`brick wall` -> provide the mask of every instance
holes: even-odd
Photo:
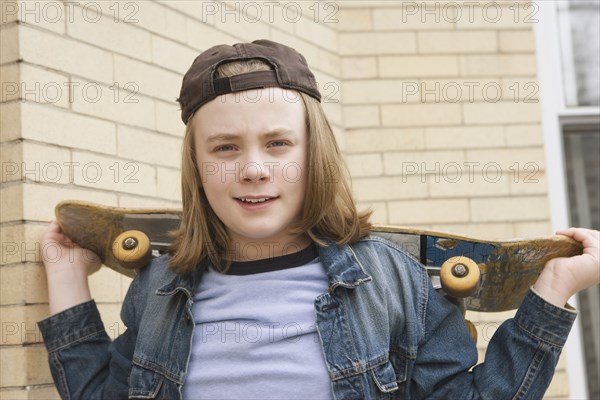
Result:
[[[81,199],[115,206],[179,206],[179,150],[183,129],[175,101],[182,76],[198,53],[215,44],[269,38],[289,44],[304,54],[312,67],[324,97],[324,105],[352,172],[354,190],[361,206],[374,208],[376,222],[433,228],[484,237],[508,237],[547,234],[550,230],[532,24],[536,10],[523,3],[502,3],[501,9],[484,3],[459,7],[447,2],[436,3],[379,1],[311,2],[76,1],[2,1],[0,70],[2,83],[1,124],[2,144],[1,229],[2,254],[0,307],[2,323],[0,397],[8,399],[57,397],[46,363],[46,354],[34,323],[48,313],[43,267],[39,262],[39,237],[53,216],[53,206],[62,199]],[[129,280],[105,268],[91,277],[92,295],[98,300],[109,336],[124,330],[118,314]],[[470,315],[485,338],[506,315]],[[566,374],[562,366],[548,395],[566,396]],[[487,340],[480,340],[482,352]]]

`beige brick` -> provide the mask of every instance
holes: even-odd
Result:
[[[524,52],[531,53],[535,52],[535,37],[532,30],[520,30],[516,31],[502,31],[498,33],[499,37],[499,51],[505,53],[513,53]]]
[[[129,15],[133,11],[135,14],[135,8],[125,11],[125,10],[114,3],[111,11],[104,13],[98,17],[92,16],[93,12],[86,14],[86,10],[77,6],[73,7],[73,23],[67,23],[67,34],[84,42],[90,43],[107,50],[115,53],[124,54],[134,58],[146,61],[151,61],[151,34],[144,30],[139,29],[136,25],[125,23],[121,21],[115,22],[114,16],[117,10],[121,13]]]
[[[386,175],[396,174],[417,176],[423,174],[433,174],[441,176],[443,172],[451,167],[450,172],[454,171],[452,166],[448,167],[447,164],[459,164],[461,167],[465,160],[464,152],[455,150],[450,151],[428,151],[424,152],[414,151],[408,151],[396,152],[388,151],[383,154],[384,170]]]
[[[435,224],[461,222],[469,219],[469,204],[468,199],[429,200],[417,200],[393,201],[388,203],[388,207],[389,219],[391,224]]]
[[[353,179],[353,189],[359,202],[368,202],[389,200],[406,199],[423,198],[427,197],[427,184],[420,181],[420,179],[413,177],[371,177],[367,178],[359,178]]]
[[[173,201],[164,199],[156,198],[151,198],[135,196],[125,195],[121,195],[119,198],[119,207],[144,208],[168,208],[181,209],[182,207],[181,201]]]
[[[16,3],[18,6],[17,16],[20,22],[39,27],[43,29],[55,32],[59,34],[64,34],[65,30],[65,18],[67,14],[65,7],[61,2],[46,0],[33,2],[24,0],[15,2],[6,2],[4,7],[11,3],[10,13],[14,12],[11,5]]]
[[[393,103],[401,103],[409,101],[420,101],[416,96],[407,96],[406,91],[413,83],[401,80],[393,80],[387,79],[385,80],[360,80],[346,81],[342,83],[342,89],[344,104],[370,104]]]
[[[217,44],[229,44],[231,45],[240,41],[238,38],[218,30],[212,27],[190,18],[186,18],[187,34],[187,38],[186,42],[195,49],[199,51],[203,51]]]
[[[497,52],[497,35],[495,31],[478,31],[428,32],[426,31],[417,33],[418,47],[418,52],[425,54],[432,53],[436,54],[445,53],[459,54],[474,53],[478,54],[483,53]]]
[[[381,117],[383,126],[410,126],[414,127],[421,126],[440,126],[458,124],[462,122],[461,112],[459,104],[413,104],[391,105],[381,105]]]
[[[461,126],[459,127],[453,127],[425,128],[425,145],[427,149],[477,148],[496,148],[504,146],[504,131],[502,126]]]
[[[180,172],[176,170],[167,168],[157,167],[157,196],[166,199],[175,201],[179,201],[181,198],[181,179]]]
[[[67,75],[60,74],[25,64],[21,64],[20,67],[19,95],[17,97],[29,102],[47,103],[64,108],[69,108],[69,79]]]
[[[417,79],[429,77],[451,77],[459,75],[459,66],[458,57],[454,56],[433,56],[422,55],[418,56],[384,56],[378,58],[379,76],[386,78],[413,78]]]
[[[457,19],[456,24],[456,29],[486,29],[501,30],[508,29],[512,30],[525,29],[532,29],[539,17],[539,7],[532,6],[529,1],[525,2],[510,2],[480,2],[475,5],[466,3],[462,6],[461,18]]]
[[[346,133],[346,148],[347,152],[351,153],[374,152],[379,151],[383,152],[388,151],[416,150],[425,148],[424,134],[422,129],[401,129],[391,128],[389,129],[369,129],[351,130]]]
[[[509,92],[504,92],[501,85],[500,80],[491,78],[484,79],[472,78],[464,78],[442,79],[423,79],[419,86],[419,93],[413,97],[419,97],[422,102],[441,102],[448,103],[467,102],[471,103],[476,102],[497,102],[508,96]]]
[[[153,128],[156,124],[153,113],[154,109],[154,101],[142,94],[141,90],[148,90],[148,87],[142,87],[139,80],[122,80],[117,82],[118,86],[113,85],[112,87],[78,79],[74,79],[74,83],[79,89],[72,103],[72,109],[77,112],[113,122],[119,122],[134,125],[145,128]],[[148,76],[142,79],[148,79]]]
[[[23,144],[19,141],[3,143],[0,147],[0,157],[2,161],[0,165],[1,172],[0,181],[2,183],[17,181],[21,180],[21,170],[23,158]]]
[[[7,102],[20,99],[22,86],[21,85],[20,71],[23,64],[11,63],[12,64],[0,65],[0,83],[1,87],[0,96],[1,94],[0,102]],[[0,7],[2,7],[1,3]]]
[[[325,113],[330,124],[337,127],[341,127],[343,124],[343,107],[336,97],[339,95],[334,93],[335,88],[333,84],[327,87],[327,90],[321,92],[322,96],[322,106]],[[335,138],[338,139],[338,144],[343,145],[340,141],[338,137]],[[331,96],[331,100],[329,100],[328,96]],[[334,90],[328,89],[331,87]]]
[[[414,33],[406,32],[380,32],[376,33],[340,33],[340,55],[377,55],[400,54],[413,54],[417,52],[416,36]]]
[[[2,256],[0,260],[0,265],[6,265],[18,263],[37,263],[41,262],[41,258],[40,253],[42,249],[41,244],[41,238],[46,229],[47,224],[35,224],[30,223],[26,224],[6,225],[0,231],[0,243],[2,243]]]
[[[85,149],[111,154],[116,153],[116,136],[114,123],[105,121],[68,112],[52,107],[29,103],[24,103],[22,107],[24,115],[36,115],[36,118],[24,118],[22,130],[24,138],[76,148]]]
[[[540,105],[535,103],[496,102],[496,103],[462,103],[465,124],[469,125],[474,124],[522,123],[531,123],[540,121]]]
[[[94,193],[87,190],[82,190],[79,188],[33,184],[23,184],[23,218],[27,220],[49,222],[55,218],[54,213],[54,208],[57,203],[64,200],[75,199],[90,201],[102,204],[111,205],[116,203],[114,194],[108,193]],[[123,176],[125,172],[131,172],[130,168],[126,170],[122,163],[115,166],[112,170],[98,162],[103,159],[89,157],[89,159],[83,159],[77,158],[78,165],[74,165],[72,169],[63,172],[72,175],[73,181],[76,184],[81,181],[85,182],[89,185],[92,185],[98,171],[102,176],[99,178],[99,182],[106,180],[112,182],[116,177],[124,180]],[[117,177],[117,171],[121,173],[121,176]],[[114,159],[113,163],[108,166],[114,165]]]
[[[368,31],[373,29],[372,16],[372,12],[376,12],[376,10],[367,8],[361,9],[347,9],[341,8],[338,13],[338,20],[337,27],[340,32],[351,31]]]
[[[13,0],[0,0],[0,24],[4,25],[19,20],[20,11],[19,10],[19,5],[17,1]]]
[[[497,149],[467,150],[466,155],[467,161],[478,164],[474,166],[475,171],[485,169],[488,165],[491,172],[498,170],[510,172],[511,179],[520,179],[515,174],[519,171],[524,171],[527,176],[530,172],[534,175],[545,169],[545,155],[542,147],[535,147],[533,148],[517,148]]]
[[[550,400],[567,399],[569,398],[569,383],[568,379],[567,372],[563,371],[557,371],[553,377],[549,387],[544,396],[544,399]]]
[[[512,238],[515,236],[512,223],[489,223],[478,224],[468,222],[470,223],[456,224],[436,224],[431,227],[432,230],[446,232],[478,238],[486,240],[498,240]]]
[[[21,57],[27,62],[40,65],[67,73],[106,83],[113,84],[113,56],[109,51],[101,50],[94,46],[64,37],[30,28],[25,25],[19,25],[19,32],[21,45]]]
[[[544,221],[526,222],[518,222],[514,223],[515,237],[528,238],[554,235],[555,231],[552,229],[552,225],[549,219]]]
[[[414,2],[406,2],[403,6],[402,4],[389,2],[386,7],[377,8],[373,9],[373,17],[375,30],[390,30],[394,31],[405,30],[421,30],[425,31],[434,30],[445,30],[454,29],[455,12],[452,8],[441,5],[437,2],[428,4],[425,2],[420,3]],[[389,7],[390,4],[397,4],[400,6],[393,8]]]
[[[120,304],[108,303],[99,303],[98,308],[100,312],[102,321],[105,327],[107,334],[110,338],[114,340],[121,334],[125,331],[125,326],[121,320],[119,315],[121,306]]]
[[[20,175],[24,180],[29,181],[45,183],[66,184],[70,183],[70,151],[62,147],[43,145],[33,142],[23,142],[23,162],[20,166]]]
[[[129,83],[134,83],[139,89],[139,93],[148,95],[159,98],[166,101],[171,101],[178,97],[180,91],[182,75],[175,73],[143,63],[119,56],[115,56],[115,80],[123,87]],[[192,58],[187,66],[191,65]]]
[[[14,184],[0,188],[0,195],[1,193],[0,203],[2,211],[0,213],[0,222],[4,223],[5,222],[18,221],[23,219],[23,211],[22,204],[23,196],[21,184]]]
[[[107,267],[102,267],[95,273],[90,276],[89,279],[90,290],[93,298],[98,302],[121,302],[123,298],[121,283],[120,278],[120,274]]]
[[[372,203],[361,203],[357,204],[357,209],[360,211],[369,209],[373,211],[370,221],[374,224],[380,224],[384,225],[388,223],[387,210],[387,206],[385,202],[374,202]]]
[[[166,37],[174,39],[180,42],[186,42],[186,17],[180,13],[171,9],[171,1],[164,5],[159,4],[156,2],[138,1],[135,7],[127,5],[129,3],[124,3],[120,10],[119,16],[122,21],[124,19],[137,27],[143,27],[143,28]]]
[[[41,333],[38,328],[36,322],[47,317],[49,312],[47,305],[20,305],[16,306],[4,306],[0,307],[0,317],[3,330],[2,345],[11,345],[22,344],[41,343],[43,340]]]
[[[2,285],[2,289],[0,292],[0,305],[23,305],[27,303],[43,303],[48,301],[47,283],[44,268],[41,264],[31,264],[19,264],[0,267],[0,274]]]
[[[536,78],[530,77],[532,78],[510,78],[502,79],[501,83],[502,87],[503,99],[510,100],[516,103],[539,103],[539,85]]]
[[[306,40],[316,44],[332,52],[338,52],[338,35],[337,31],[333,29],[336,24],[334,23],[323,23],[325,22],[316,23],[312,20],[301,19],[298,23],[295,24],[295,29],[296,35]],[[325,15],[318,15],[321,19],[325,19]]]
[[[2,368],[0,368],[0,380],[4,387],[11,387],[26,386],[46,383],[51,382],[51,378],[48,365],[47,354],[43,345],[34,345],[36,346],[18,347],[0,347],[0,361]]]
[[[383,167],[382,158],[380,153],[367,153],[363,154],[349,155],[345,158],[347,163],[350,175],[354,178],[372,176],[378,176],[383,174]]]
[[[492,54],[488,55],[465,55],[460,57],[461,74],[465,76],[481,77],[514,76],[535,76],[536,72],[536,60],[535,55],[523,54]]]
[[[60,397],[54,385],[54,384],[43,387],[39,386],[31,387],[28,386],[22,389],[16,389],[0,390],[0,398],[8,400],[60,400]]]
[[[319,66],[319,48],[316,44],[303,40],[303,38],[283,32],[275,30],[271,31],[271,39],[278,42],[283,43],[294,48],[304,56],[310,68],[315,72],[322,72],[327,73],[327,71],[320,71],[322,70],[315,71],[314,69]]]
[[[345,106],[343,109],[345,128],[351,128],[372,127],[380,125],[379,110],[379,106],[364,106]]]
[[[297,18],[296,14],[290,11],[289,16],[283,9],[283,3],[278,3],[274,4],[269,8],[268,3],[260,3],[256,3],[261,5],[261,14],[261,20],[269,25],[272,33],[273,30],[279,30],[290,34],[294,34],[295,28],[295,23],[293,22]]]
[[[219,28],[225,30],[232,35],[242,40],[250,42],[254,40],[266,38],[269,36],[269,29],[268,24],[264,23],[255,17],[254,16],[242,14],[243,8],[239,7],[242,4],[239,2],[235,2],[236,8],[238,11],[236,14],[225,12],[220,13],[220,18],[217,18],[215,25]],[[228,3],[225,8],[232,9]]]
[[[481,175],[467,169],[457,164],[452,165],[445,164],[440,174],[427,175],[426,178],[429,184],[429,192],[432,197],[444,198],[461,197],[468,197],[472,198],[477,197],[504,196],[509,194],[509,180],[507,176],[501,176],[497,179],[486,179]]]
[[[165,102],[158,100],[155,101],[155,116],[156,124],[155,128],[157,131],[181,137],[183,137],[185,130],[185,126],[180,118],[181,112],[179,104],[173,101],[171,102]]]
[[[114,191],[151,196],[157,195],[156,172],[155,167],[150,165],[135,161],[121,160],[79,151],[73,151],[73,162],[78,162],[81,167],[81,174],[75,174],[74,179],[75,185],[97,189]]]
[[[543,136],[540,123],[536,124],[516,125],[505,126],[506,146],[528,146],[543,145]]]
[[[328,74],[323,73],[317,70],[314,73],[316,81],[318,87],[322,97],[321,101],[323,105],[339,104],[341,101],[342,92],[341,91],[341,83],[339,79]]]
[[[150,131],[141,130],[119,125],[117,129],[118,144],[117,155],[123,158],[145,162],[152,161],[153,164],[179,168],[181,155],[181,139],[172,136],[156,134]]]
[[[195,17],[200,21],[202,21],[207,24],[214,25],[215,23],[215,15],[219,15],[212,10],[214,6],[219,4],[215,2],[206,2],[202,3],[196,2],[191,2],[188,0],[157,0],[157,3],[165,6],[169,9],[173,9],[180,13]]]
[[[339,77],[341,74],[341,67],[340,56],[335,52],[330,51],[318,48],[318,54],[319,54],[317,59],[318,63],[318,70],[326,71],[336,77]]]
[[[510,171],[510,193],[515,196],[544,194],[548,193],[548,184],[546,174],[539,169],[537,165],[529,165],[525,166],[520,166],[522,170],[518,172],[514,171]]]
[[[20,57],[20,46],[22,26],[14,24],[9,25],[0,25],[0,46],[3,50],[0,53],[0,64],[4,64],[17,61]]]
[[[152,62],[158,65],[181,74],[182,75],[188,70],[194,60],[198,56],[198,52],[171,40],[166,39],[156,35],[152,35]]]
[[[471,199],[471,210],[472,220],[476,222],[497,221],[526,221],[547,220],[549,217],[549,206],[547,196],[538,196],[534,197],[518,197],[485,199]]]
[[[21,110],[22,104],[16,101],[9,103],[0,103],[0,114],[3,116],[0,119],[0,142],[5,142],[20,138],[21,136]]]
[[[377,61],[375,57],[343,57],[341,60],[341,69],[342,77],[346,79],[361,78],[373,78],[377,76]]]

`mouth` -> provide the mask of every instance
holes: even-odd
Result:
[[[261,204],[269,202],[278,198],[280,196],[275,196],[271,197],[267,196],[248,196],[246,197],[234,197],[236,200],[244,204]]]

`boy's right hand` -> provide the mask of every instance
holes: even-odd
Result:
[[[87,276],[97,271],[101,266],[101,259],[92,251],[81,247],[64,234],[56,221],[52,221],[42,238],[42,249],[43,247],[42,258],[47,274],[69,274],[85,272]]]
[[[48,286],[50,316],[77,305],[91,300],[88,278],[88,275],[98,270],[101,265],[99,257],[91,251],[82,248],[67,237],[62,231],[57,222],[53,221],[49,226],[42,238],[43,244],[42,258],[45,267]]]

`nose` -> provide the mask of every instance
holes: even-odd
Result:
[[[269,170],[264,164],[255,161],[250,161],[245,164],[240,170],[242,182],[252,182],[267,181],[270,175]]]

